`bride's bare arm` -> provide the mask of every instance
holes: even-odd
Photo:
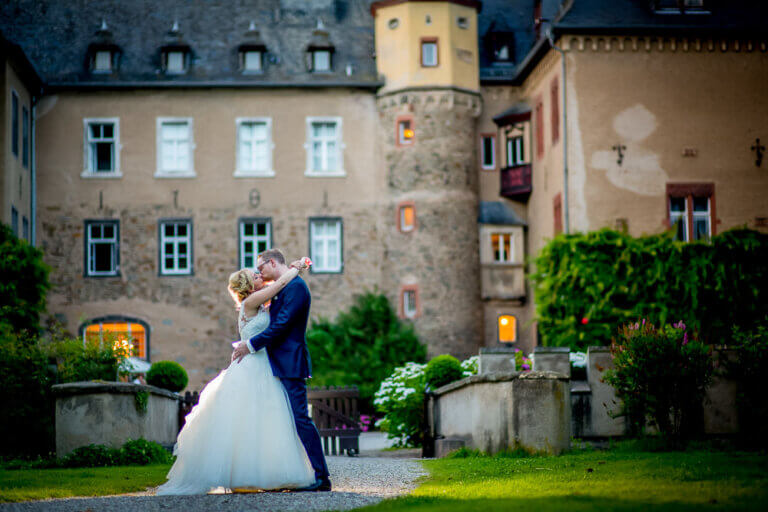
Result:
[[[242,307],[246,307],[245,312],[247,316],[253,316],[257,311],[259,306],[271,299],[278,293],[303,270],[307,267],[300,260],[291,264],[291,268],[287,271],[279,278],[270,285],[263,288],[247,297],[242,303]]]

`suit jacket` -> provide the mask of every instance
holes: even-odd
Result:
[[[264,331],[248,340],[255,352],[266,347],[273,373],[276,377],[285,378],[305,379],[311,376],[311,364],[305,338],[309,315],[311,299],[308,287],[301,277],[296,277],[290,282],[272,299],[270,307],[270,324]]]

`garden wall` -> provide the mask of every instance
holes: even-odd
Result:
[[[118,382],[95,382],[91,381],[54,385],[53,390],[56,399],[55,410],[56,452],[58,457],[62,457],[79,447],[91,444],[102,444],[119,449],[127,440],[142,438],[169,447],[175,443],[178,430],[179,395],[157,387]],[[146,397],[146,409],[143,410],[141,397]]]

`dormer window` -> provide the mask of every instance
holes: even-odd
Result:
[[[312,72],[331,72],[331,54],[330,50],[326,49],[318,49],[311,52],[312,54]]]
[[[108,73],[112,71],[112,52],[105,50],[95,52],[93,67],[94,72],[101,73]]]
[[[506,61],[510,60],[509,45],[503,44],[494,50],[494,54],[495,60],[500,61]]]
[[[247,72],[261,72],[263,68],[262,65],[262,51],[250,50],[243,52],[243,70]]]
[[[172,51],[168,51],[164,53],[165,59],[165,70],[167,73],[182,74],[186,72],[186,52],[178,50],[174,50]]]

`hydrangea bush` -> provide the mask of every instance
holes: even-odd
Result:
[[[396,447],[415,446],[420,446],[422,442],[422,436],[425,384],[425,370],[428,365],[410,362],[403,366],[396,368],[392,374],[384,380],[374,396],[374,406],[385,416],[376,422],[376,426],[387,432],[390,439],[394,439]],[[467,377],[478,373],[479,356],[474,356],[460,362],[463,377]]]

